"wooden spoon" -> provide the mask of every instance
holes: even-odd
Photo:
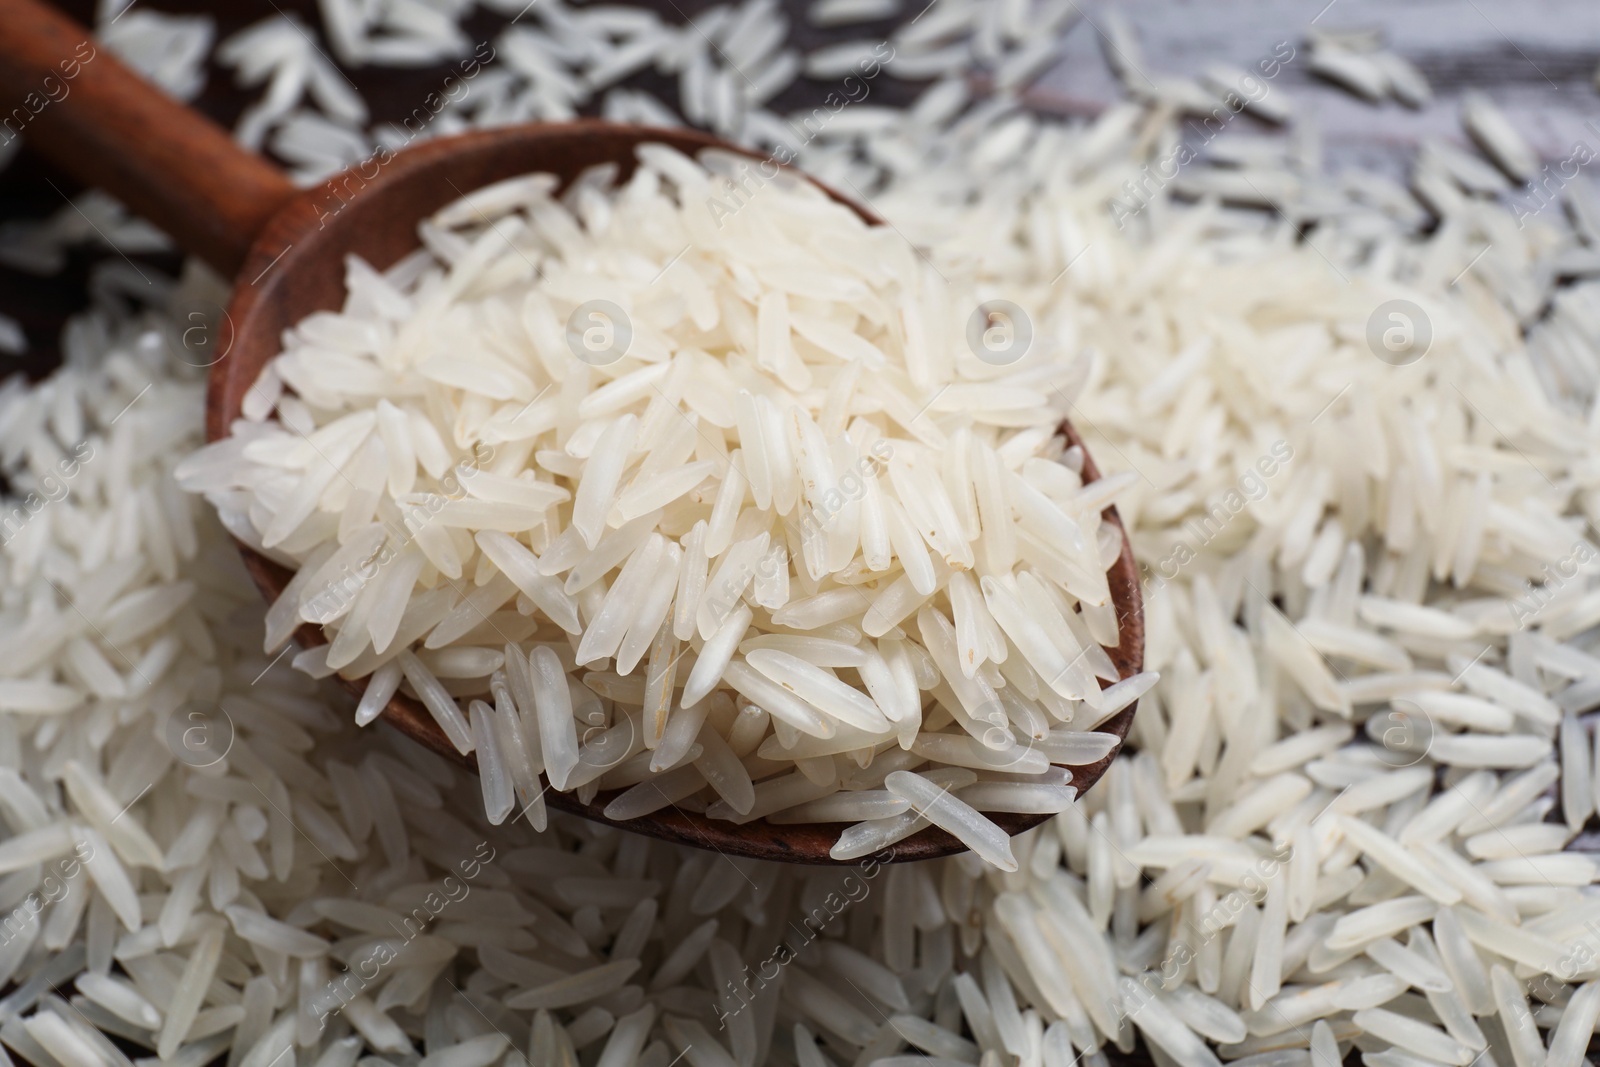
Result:
[[[640,143],[660,142],[692,155],[708,147],[758,157],[704,134],[588,121],[516,126],[434,140],[372,158],[312,189],[296,190],[277,168],[236,145],[225,130],[173,100],[122,65],[83,28],[38,0],[0,0],[0,103],[22,102],[32,116],[22,130],[30,145],[83,182],[105,189],[235,282],[227,313],[232,335],[210,370],[206,430],[210,442],[226,436],[261,369],[279,353],[282,332],[313,312],[343,306],[345,256],[356,254],[381,271],[418,246],[417,223],[481,185],[532,172],[550,172],[566,183],[594,164],[615,163],[626,179]],[[642,818],[614,823],[601,813],[614,794],[603,793],[585,805],[573,794],[545,792],[549,806],[624,829],[737,856],[825,865],[842,824],[774,825],[763,819],[740,826],[672,807]],[[1114,507],[1103,515],[1123,535],[1122,552],[1108,576],[1119,620],[1119,645],[1107,650],[1123,679],[1142,668],[1144,634],[1140,586],[1131,548]],[[451,760],[476,768],[474,758],[461,756],[419,702],[400,694],[383,713],[395,728]],[[893,860],[926,859],[962,851],[959,841],[935,827],[893,845]],[[274,601],[293,575],[279,564],[241,544],[244,563],[264,596]],[[1091,765],[1071,769],[1079,795],[1100,778],[1116,752]],[[990,817],[1012,835],[1039,824],[1046,816],[999,813]],[[1098,728],[1124,739],[1136,709],[1130,705]],[[326,643],[319,627],[304,624],[295,635],[305,647]],[[869,210],[823,187],[870,223],[881,222]],[[1082,445],[1073,427],[1064,421],[1060,431],[1071,444]],[[1084,455],[1084,479],[1099,477],[1092,459]],[[345,687],[359,693],[363,683],[346,679]]]

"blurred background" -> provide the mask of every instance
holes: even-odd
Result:
[[[1298,139],[1301,167],[1331,172],[1360,165],[1406,181],[1419,144],[1471,147],[1460,120],[1464,94],[1480,89],[1497,104],[1544,162],[1568,161],[1581,145],[1600,149],[1600,5],[1590,0],[1260,0],[1232,3],[1144,0],[1094,5],[1064,0],[1037,8],[1051,14],[1036,38],[1008,48],[1007,60],[1029,52],[1014,90],[1027,105],[1047,112],[1094,115],[1121,97],[1156,92],[1176,101],[1251,74],[1264,99],[1215,130],[1195,112],[1182,128],[1200,159],[1239,165],[1265,137]],[[117,54],[308,180],[366,156],[473,54],[494,54],[456,117],[452,103],[424,135],[519,115],[494,94],[524,102],[540,81],[539,58],[516,43],[522,28],[545,33],[560,19],[548,0],[243,0],[223,3],[206,0],[74,0],[61,4]],[[0,133],[0,371],[18,367],[35,376],[53,364],[61,324],[92,297],[119,292],[117,273],[94,283],[95,264],[148,262],[170,276],[182,262],[158,237],[120,219],[114,207],[36,158],[20,138]],[[758,106],[777,117],[811,110],[840,84],[828,58],[847,59],[852,44],[895,41],[905,61],[872,82],[868,105],[906,106],[926,87],[945,47],[937,23],[950,19],[955,0],[771,0],[727,6],[771,44],[745,74],[773,94]],[[644,93],[681,112],[681,77],[649,63],[591,92],[541,93],[533,111],[600,114],[622,110],[648,119],[636,96]],[[665,29],[717,16],[704,0],[641,0],[607,7],[644,9]],[[976,89],[989,89],[982,55],[968,56]],[[1503,178],[1498,195],[1518,194]]]

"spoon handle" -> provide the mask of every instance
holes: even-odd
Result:
[[[40,0],[0,0],[0,144],[22,135],[49,160],[79,180],[110,192],[131,210],[173,236],[181,246],[232,278],[260,229],[295,193],[283,172],[234,143],[226,131],[134,73],[80,25]]]

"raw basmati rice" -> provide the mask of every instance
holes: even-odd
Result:
[[[464,564],[456,580],[500,597],[476,551],[516,588],[433,650],[425,640],[458,606],[455,590],[401,611],[430,561],[420,546],[383,567],[388,608],[368,607],[369,672],[409,648],[468,722],[474,742],[527,753],[507,769],[530,820],[490,826],[481,786],[375,729],[351,727],[352,702],[260,656],[260,611],[217,526],[169,490],[170,455],[196,442],[199,382],[144,338],[187,328],[181,319],[96,306],[67,334],[67,365],[48,381],[0,390],[0,462],[19,495],[83,440],[98,458],[1,548],[0,609],[14,709],[0,714],[0,812],[7,901],[43,901],[6,919],[3,1045],[40,1065],[122,1063],[105,1035],[187,1066],[267,1067],[290,1057],[328,1067],[603,1062],[604,1067],[906,1062],[1100,1063],[1143,1031],[1162,1061],[1329,1065],[1354,1047],[1369,1062],[1581,1063],[1594,1021],[1589,860],[1560,853],[1581,810],[1591,708],[1600,694],[1588,563],[1563,584],[1547,580],[1583,536],[1594,488],[1585,435],[1596,381],[1591,284],[1527,265],[1583,262],[1596,240],[1581,183],[1564,192],[1572,212],[1522,221],[1492,205],[1483,171],[1436,152],[1418,162],[1417,201],[1378,175],[1289,163],[1302,197],[1283,209],[1315,230],[1159,198],[1131,213],[1119,191],[1162,142],[1175,86],[1084,125],[1014,117],[1015,103],[952,77],[899,119],[805,144],[802,165],[825,179],[856,185],[953,281],[968,272],[1094,359],[1072,401],[1098,458],[1127,475],[1118,500],[1149,574],[1150,669],[1130,756],[1052,823],[1010,842],[1018,871],[1000,878],[970,856],[930,865],[823,872],[738,864],[552,816],[535,804],[543,709],[556,708],[555,762],[577,777],[625,694],[642,713],[691,673],[698,610],[623,635],[599,688],[567,685],[573,650],[632,545],[566,543],[568,570],[541,574],[548,553],[497,529],[426,545]],[[542,0],[501,38],[503,86],[439,117],[443,126],[554,116],[646,51],[703,74],[699,114],[729,121],[728,71],[702,35],[773,54],[759,2],[714,10],[693,27]],[[991,631],[950,601],[947,673],[922,644],[920,591],[907,579],[899,615],[872,617],[886,674],[847,663],[855,584],[823,593],[794,578],[780,619],[769,543],[744,591],[771,631],[739,643],[855,671],[891,724],[960,680],[1048,704],[1055,688],[1017,669],[1022,644],[996,664]],[[882,413],[912,439],[943,433],[946,508],[901,515],[874,478],[856,506],[863,562],[890,560],[927,523],[916,575],[973,601],[936,567],[996,507],[982,472],[1006,471],[1050,494],[1036,433],[966,460],[976,491],[960,500],[955,410],[941,400],[918,413],[946,355],[920,352],[905,371],[919,391],[881,396]],[[1029,68],[1072,5],[941,2],[895,34],[892,71]],[[717,733],[651,778],[649,763],[679,709],[664,707],[657,742],[612,768],[620,787],[739,807],[707,782],[787,731],[747,696],[720,707]],[[311,131],[279,83],[358,123],[307,71],[307,29],[277,22],[231,54],[273,101],[254,143],[280,124]],[[874,803],[891,771],[940,776],[908,761],[933,733],[919,728],[862,767],[804,755],[772,778],[800,797],[834,774],[845,786],[804,804]],[[374,420],[406,493],[449,469],[454,429],[388,406]],[[1436,337],[1421,366],[1396,369],[1365,350],[1360,325],[1397,294],[1424,307]],[[368,60],[438,54],[420,15],[373,10],[339,31]],[[1027,523],[968,545],[979,568],[1004,562],[1083,582]],[[979,766],[943,783],[958,798],[1072,789],[1063,778]],[[1282,774],[1312,786],[1232,839],[1202,831]],[[598,999],[544,1010],[506,1006],[611,965],[640,966]],[[426,260],[390,277],[352,267],[352,292],[402,321]],[[249,412],[313,434],[325,414],[269,374]],[[862,858],[924,824],[916,811],[878,808],[848,835]],[[705,516],[683,532],[674,601],[706,597]],[[521,456],[555,478],[580,478],[599,433]],[[726,458],[682,421],[655,476]],[[736,389],[694,413],[757,456]],[[650,988],[671,950],[715,922],[707,947],[670,988]],[[1317,41],[1378,62],[1397,96],[1403,80],[1369,36],[1319,34]],[[518,503],[492,459],[462,503]],[[324,321],[306,327],[327,360],[361,341]],[[1065,616],[1069,663],[1106,620]],[[274,650],[292,631],[306,584],[267,623]],[[712,559],[757,534],[724,514]],[[548,397],[502,425],[518,433],[562,406]],[[1362,841],[1446,897],[1415,895]],[[228,524],[248,531],[247,503],[215,485]],[[803,322],[820,298],[785,292],[784,321]],[[1045,583],[1018,621],[1065,610]],[[346,529],[351,552],[319,584],[378,549]],[[83,197],[84,209],[120,243],[126,226]],[[755,111],[745,130],[794,133],[777,115]],[[352,450],[352,481],[392,469]],[[656,684],[627,689],[624,648]],[[1500,166],[1519,148],[1480,122]],[[369,981],[362,969],[381,943],[398,954]],[[560,318],[533,323],[564,360]],[[768,644],[787,626],[830,644]],[[675,266],[672,301],[704,299]],[[767,347],[780,376],[806,364],[803,358]],[[759,298],[753,333],[772,328],[774,299]],[[505,637],[535,609],[554,627]],[[1018,738],[1037,722],[1000,700]],[[215,478],[239,457],[188,471]],[[788,692],[753,667],[745,682]],[[775,492],[753,477],[745,501]]]
[[[747,784],[824,756],[869,768],[887,743],[947,732],[994,749],[1039,748],[1046,760],[1007,758],[1009,774],[1041,774],[1050,763],[1092,764],[1116,748],[1116,736],[1085,731],[1147,693],[1156,675],[1130,677],[1102,696],[1093,672],[1109,661],[1086,656],[1070,621],[1080,613],[1098,641],[1120,638],[1095,622],[1110,600],[1103,574],[1121,540],[1100,518],[1126,478],[1087,488],[1048,433],[1062,418],[1070,371],[1042,345],[991,368],[985,351],[956,352],[964,296],[927,306],[922,295],[939,277],[888,228],[868,228],[805,183],[780,178],[729,209],[720,174],[750,166],[710,155],[698,163],[651,144],[632,180],[615,188],[598,172],[561,201],[539,176],[511,180],[444,209],[423,229],[433,243],[459,239],[458,261],[385,281],[416,312],[400,323],[361,297],[376,273],[354,268],[345,312],[312,316],[267,373],[284,382],[278,421],[241,420],[237,434],[181,465],[180,480],[249,505],[257,547],[318,572],[297,590],[301,621],[320,622],[331,639],[327,667],[373,674],[358,713],[364,723],[397,688],[392,663],[460,753],[477,752],[493,822],[510,814],[507,763],[530,766],[560,790],[642,785],[612,772],[630,754],[575,753],[573,712],[592,704],[584,734],[651,748],[650,774],[676,769],[701,730],[707,783],[697,797],[677,775],[669,802],[751,818]],[[581,257],[632,310],[609,304],[610,349],[562,354],[549,346],[555,325],[583,300],[565,257]],[[444,360],[427,347],[443,324],[520,313],[534,331],[511,361],[490,355]],[[687,301],[688,319],[650,309],[657,295],[630,278],[649,219],[675,218],[689,245],[660,244],[657,281]],[[539,752],[503,752],[483,699],[464,715],[455,697],[499,688],[511,698],[507,713],[538,720]],[[755,767],[728,756],[730,695],[772,714],[771,735],[743,737],[741,752],[760,751]],[[903,687],[886,658],[921,640],[947,683]],[[973,544],[1009,540],[1014,514],[1051,548],[986,555],[980,598]],[[388,334],[419,339],[408,358],[439,404],[414,405],[401,367],[385,353]],[[298,396],[333,402],[340,411],[301,439],[280,410]],[[416,653],[397,639],[396,624],[425,600],[445,606]],[[366,578],[350,571],[336,540],[359,536],[368,555],[411,563]],[[943,354],[913,380],[903,334],[913,323]],[[952,440],[959,481],[943,476],[937,419],[959,411],[964,424]],[[889,414],[871,397],[935,387],[915,417]],[[271,441],[307,463],[294,489],[277,498],[286,469]],[[511,679],[527,654],[534,656],[532,709]],[[546,260],[539,282],[505,273],[531,253]],[[476,423],[432,424],[429,412],[466,405]],[[565,346],[593,341],[593,316],[570,326]],[[841,276],[837,249],[856,249],[866,268]],[[305,346],[341,352],[329,377]],[[557,387],[568,404],[542,411],[539,397]],[[505,656],[472,647],[486,628]],[[361,517],[351,520],[345,485],[362,495]],[[1017,680],[999,708],[997,670]],[[893,307],[897,325],[860,316]],[[995,479],[980,491],[968,459]],[[742,329],[760,319],[754,352]],[[519,615],[495,617],[513,599]]]

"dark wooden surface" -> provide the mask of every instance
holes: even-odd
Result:
[[[1484,91],[1497,103],[1545,160],[1566,158],[1577,140],[1600,147],[1600,100],[1593,81],[1600,58],[1600,5],[1588,0],[1125,0],[1116,5],[1136,32],[1149,74],[1195,75],[1216,62],[1251,69],[1284,41],[1296,52],[1267,87],[1293,104],[1297,124],[1316,130],[1323,142],[1325,170],[1334,172],[1355,166],[1376,167],[1397,175],[1405,170],[1415,146],[1426,137],[1442,137],[1467,146],[1459,121],[1460,98],[1469,88]],[[1374,30],[1381,34],[1385,47],[1409,60],[1430,82],[1434,99],[1416,110],[1391,100],[1373,105],[1311,73],[1306,37],[1312,31]],[[1107,70],[1097,29],[1104,25],[1101,5],[1082,4],[1088,20],[1067,35],[1059,60],[1032,88],[1032,100],[1046,109],[1091,114],[1117,98],[1121,91]],[[1245,113],[1220,136],[1243,138],[1271,136],[1275,128]]]

